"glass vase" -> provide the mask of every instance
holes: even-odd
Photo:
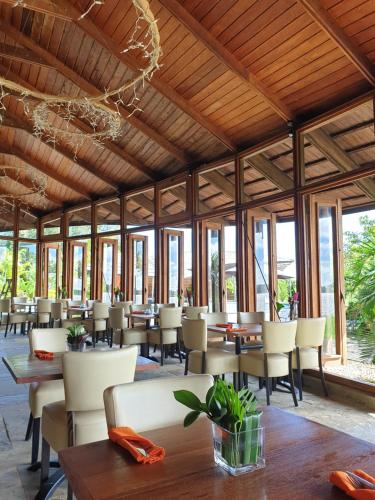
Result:
[[[234,476],[253,471],[265,467],[264,446],[264,428],[259,426],[261,414],[257,414],[246,419],[243,423],[239,432],[232,432],[212,422],[214,449],[214,461],[221,467]]]

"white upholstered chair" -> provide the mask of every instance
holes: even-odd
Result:
[[[106,439],[108,436],[104,409],[103,392],[108,387],[119,384],[126,384],[133,381],[136,367],[137,349],[134,345],[120,350],[79,352],[68,352],[64,354],[62,363],[65,394],[65,401],[63,400],[44,406],[42,418],[42,449],[41,484],[43,485],[48,479],[50,452],[51,447],[57,452],[64,448]]]
[[[131,427],[137,432],[143,432],[154,429],[175,425],[181,425],[188,411],[186,407],[176,401],[173,394],[174,390],[188,390],[194,392],[201,401],[205,400],[207,392],[214,382],[211,375],[195,375],[187,377],[170,377],[147,380],[110,387],[104,391],[104,400],[107,423],[108,428],[117,427]]]
[[[233,352],[235,351],[235,343],[227,340],[227,338],[219,335],[213,332],[208,332],[207,335],[208,339],[207,346],[210,348],[224,349]],[[207,325],[225,324],[228,323],[228,313],[224,312],[212,312],[208,313],[206,312],[202,312],[198,314],[198,319],[205,319]]]
[[[93,345],[95,348],[95,344],[98,340],[98,336],[100,332],[103,333],[103,339],[107,336],[108,332],[109,305],[98,302],[94,302],[92,310],[92,316],[88,319],[81,321],[87,332],[91,333]]]
[[[297,318],[296,348],[293,352],[293,361],[292,365],[297,371],[299,394],[299,399],[303,400],[302,385],[302,374],[304,369],[319,369],[321,382],[325,396],[329,396],[325,381],[322,362],[322,348],[324,337],[326,321],[325,317],[317,318]]]
[[[64,306],[62,302],[53,302],[51,305],[51,322],[53,327],[57,326],[60,327],[62,326],[62,321],[66,319],[67,318],[67,314],[64,310]]]
[[[297,321],[283,322],[277,322],[265,321],[263,324],[263,349],[258,351],[249,351],[245,354],[240,354],[240,371],[253,376],[264,378],[266,387],[267,399],[267,405],[270,405],[270,397],[271,389],[270,385],[271,379],[280,377],[289,376],[290,386],[295,406],[299,406],[295,395],[292,366],[292,354],[295,347]]]
[[[206,314],[208,311],[208,306],[186,306],[185,311],[187,320],[188,319],[199,319],[199,316],[202,312],[202,314]]]
[[[165,346],[175,345],[179,356],[180,362],[182,362],[182,358],[180,350],[180,346],[178,330],[181,326],[182,311],[182,307],[165,307],[160,310],[159,317],[159,325],[147,331],[148,337],[148,342],[151,344],[160,346],[161,356],[161,366],[164,362]]]
[[[14,333],[16,333],[18,323],[21,327],[21,332],[24,331],[25,326],[27,322],[28,316],[26,310],[19,309],[15,312],[11,312],[11,303],[10,299],[1,299],[1,308],[2,324],[5,319],[6,321],[6,325],[4,337],[6,337],[9,331],[14,327]],[[7,315],[4,317],[5,313]]]
[[[182,323],[182,329],[184,345],[188,351],[186,355],[185,368],[185,376],[189,372],[201,374],[207,373],[215,376],[222,375],[226,373],[233,373],[234,381],[239,370],[239,357],[234,353],[219,349],[207,347],[207,325],[205,319],[184,319]]]
[[[29,385],[29,399],[30,415],[25,440],[29,440],[32,435],[32,449],[31,464],[35,464],[38,458],[40,427],[40,420],[42,416],[43,406],[50,403],[64,399],[64,388],[62,379],[43,382],[34,382]],[[56,353],[66,351],[66,339],[68,332],[65,328],[42,328],[40,329],[32,329],[29,334],[29,342],[31,355],[36,350],[44,350]]]
[[[109,307],[109,312],[110,343],[111,347],[113,342],[120,345],[120,349],[124,345],[143,345],[143,350],[147,342],[147,332],[145,329],[127,328],[127,319],[124,315],[125,311],[123,307],[119,307]]]
[[[49,326],[51,321],[51,313],[52,299],[37,299],[36,313],[28,313],[28,321],[33,324],[33,327],[39,327],[42,325]]]
[[[248,323],[257,323],[262,324],[265,319],[265,315],[263,311],[260,311],[256,312],[237,312],[237,321],[239,324]]]

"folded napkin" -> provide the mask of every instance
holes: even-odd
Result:
[[[245,327],[238,327],[236,328],[228,327],[226,330],[227,333],[240,332],[247,332],[247,328]]]
[[[43,360],[53,360],[54,356],[54,353],[52,352],[47,351],[43,350],[35,350],[34,353],[37,358]]]
[[[136,461],[143,464],[150,463],[154,463],[163,460],[165,453],[164,448],[158,446],[148,439],[136,433],[130,427],[118,427],[116,428],[111,428],[108,432],[110,440],[127,450],[134,457]]]
[[[223,328],[231,328],[232,326],[232,324],[228,323],[218,323],[217,322],[216,327]]]
[[[133,310],[132,313],[135,314],[145,314],[145,311],[143,310]]]
[[[342,471],[334,471],[330,473],[329,479],[334,485],[342,490],[348,495],[358,500],[375,500],[375,490],[363,488],[357,489],[354,486],[348,475]],[[361,470],[355,470],[354,473],[355,474],[370,482],[375,484],[375,478],[367,474]]]

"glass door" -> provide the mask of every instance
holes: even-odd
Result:
[[[49,298],[53,299],[57,298],[58,290],[61,286],[61,246],[57,243],[46,243],[44,249],[44,271],[43,294]]]
[[[107,239],[101,238],[99,242],[99,296],[104,303],[111,304],[114,300],[114,291],[116,280],[118,256],[118,241],[114,239]]]
[[[254,238],[255,282],[256,311],[264,311],[266,320],[270,320],[270,239],[269,235],[270,231],[270,221],[266,219],[254,219]]]
[[[162,253],[163,257],[163,261],[165,264],[162,282],[163,283],[162,288],[163,291],[161,299],[163,303],[174,303],[177,307],[181,303],[184,292],[183,288],[184,278],[184,232],[182,231],[167,229],[162,230],[162,241],[163,249]]]
[[[142,304],[147,302],[147,270],[148,266],[147,259],[147,236],[132,234],[128,236],[128,265],[127,294],[128,300],[132,300],[134,304]]]
[[[87,244],[82,242],[71,243],[70,252],[70,290],[70,297],[74,300],[80,300],[85,301],[86,299],[87,267],[86,265],[87,261]]]
[[[205,287],[202,288],[203,298],[202,303],[207,303],[209,312],[219,312],[225,310],[226,296],[224,282],[224,264],[223,260],[224,254],[223,228],[222,224],[211,222],[203,222],[203,236],[204,236],[202,257],[205,261],[203,266],[203,276],[205,279]],[[207,269],[204,273],[204,267]]]

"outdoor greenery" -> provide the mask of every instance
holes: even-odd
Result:
[[[17,284],[17,295],[26,296],[30,298],[34,297],[35,293],[36,275],[36,244],[32,243],[26,243],[20,242],[18,252]]]
[[[345,282],[348,328],[348,333],[358,338],[362,356],[364,360],[371,360],[375,365],[375,220],[365,216],[360,218],[361,232],[349,232],[345,233],[346,240],[345,249]]]

